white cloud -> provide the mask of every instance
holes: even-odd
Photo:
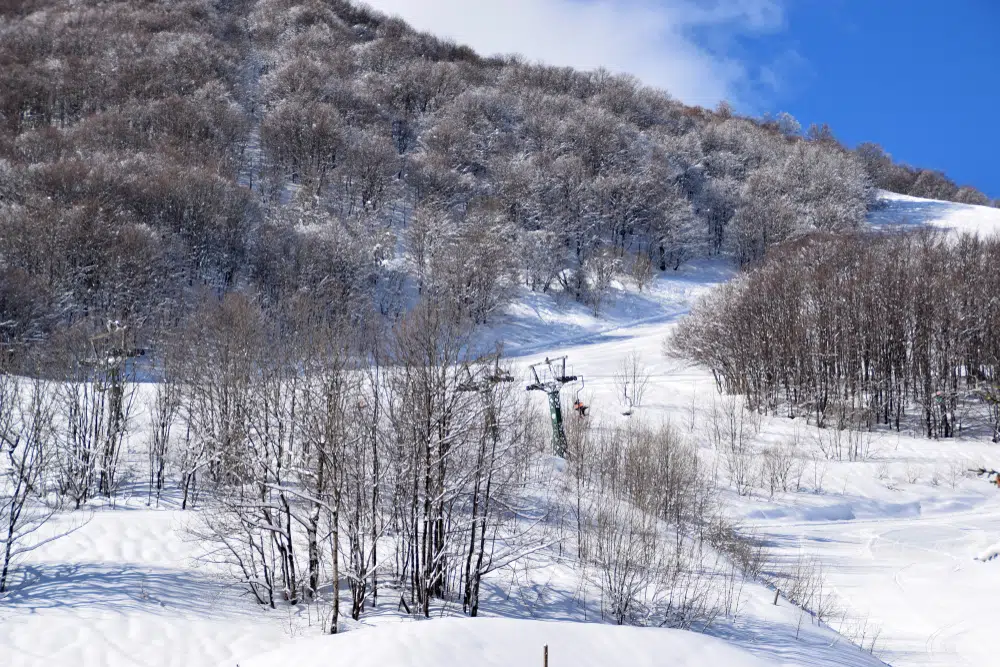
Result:
[[[739,100],[752,72],[733,54],[734,37],[770,33],[782,28],[784,17],[780,0],[366,0],[369,5],[388,14],[399,15],[416,28],[467,44],[484,54],[519,53],[531,60],[586,69],[602,67],[619,72],[631,72],[647,83],[667,90],[672,96],[687,103],[712,106],[722,99]]]

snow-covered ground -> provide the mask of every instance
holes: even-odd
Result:
[[[269,650],[288,640],[290,623],[274,614],[267,614],[204,571],[196,558],[203,550],[184,534],[185,514],[171,509],[146,509],[144,497],[112,509],[60,516],[60,524],[76,531],[33,552],[25,567],[27,582],[0,603],[0,664],[7,666],[85,667],[234,664],[230,659],[235,655]]]
[[[769,521],[758,526],[780,553],[800,551],[818,556],[826,566],[827,580],[842,602],[860,616],[881,627],[880,641],[885,650],[883,658],[894,665],[986,666],[995,663],[995,634],[1000,615],[997,593],[1000,588],[1000,568],[997,563],[975,560],[1000,533],[1000,492],[989,490],[991,497],[966,501],[972,494],[962,490],[937,492],[925,482],[915,484],[909,495],[922,497],[933,506],[927,510],[921,500],[910,514],[894,517],[891,506],[881,516],[875,511],[871,518],[842,521]],[[932,505],[957,498],[939,510]]]
[[[931,200],[883,191],[878,194],[884,205],[881,209],[874,211],[870,214],[870,221],[873,226],[890,226],[909,227],[922,225],[962,233],[995,234],[1000,232],[1000,209],[989,207]]]
[[[72,529],[72,533],[35,551],[26,565],[28,583],[0,603],[0,647],[5,667],[79,666],[84,667],[215,667],[328,664],[335,655],[339,665],[518,665],[540,663],[542,646],[549,644],[551,665],[619,665],[661,664],[666,654],[676,666],[717,664],[752,667],[767,665],[881,665],[837,637],[832,630],[812,625],[808,617],[784,600],[772,606],[772,594],[762,586],[748,586],[743,592],[742,609],[737,621],[722,620],[713,629],[716,638],[685,631],[620,628],[598,624],[595,612],[566,601],[580,589],[579,575],[573,567],[543,556],[517,572],[504,572],[487,582],[483,597],[483,614],[521,620],[454,619],[461,609],[435,608],[430,622],[405,617],[390,599],[338,637],[323,635],[324,621],[310,605],[268,612],[241,595],[199,559],[204,549],[185,532],[191,515],[178,510],[168,498],[159,509],[147,509],[145,496],[137,495],[116,506],[63,516],[53,530]]]
[[[527,620],[478,619],[451,619],[397,624],[338,637],[335,644],[328,638],[312,638],[290,644],[273,653],[260,656],[241,663],[242,667],[268,667],[285,664],[301,667],[326,667],[335,655],[336,663],[358,667],[468,667],[505,667],[543,664],[546,646],[551,666],[598,667],[621,665],[644,667],[668,664],[672,667],[701,667],[707,665],[724,665],[728,667],[762,667],[772,665],[726,643],[684,631]]]
[[[802,460],[801,493],[779,493],[772,499],[759,489],[749,498],[729,497],[732,510],[766,540],[776,560],[788,563],[810,555],[822,561],[825,578],[838,599],[842,617],[830,625],[856,635],[867,621],[869,632],[879,632],[876,645],[891,665],[986,665],[994,663],[995,629],[1000,623],[1000,548],[1000,489],[967,472],[971,468],[1000,468],[1000,448],[972,422],[965,436],[932,442],[919,433],[876,433],[871,439],[872,456],[861,462],[827,461],[816,442],[817,430],[790,419],[765,418],[758,439],[763,444],[797,441]],[[694,297],[727,276],[723,267],[696,264],[678,276],[668,276],[650,291],[664,300],[664,320],[646,314],[638,325],[612,326],[587,338],[544,350],[550,356],[567,354],[574,373],[584,375],[583,400],[591,405],[594,420],[623,420],[611,381],[617,365],[626,354],[637,351],[649,366],[651,382],[646,403],[633,417],[668,421],[686,430],[704,423],[716,390],[707,371],[663,358],[661,347],[675,320],[667,313],[682,313]],[[947,231],[991,235],[1000,233],[1000,209],[935,201],[881,192],[885,204],[870,216],[873,227],[930,226]],[[635,296],[624,293],[622,309],[628,311]]]
[[[862,462],[828,461],[822,455],[816,430],[798,420],[763,418],[757,440],[762,445],[793,442],[802,469],[794,490],[769,495],[759,488],[749,497],[725,493],[730,513],[765,541],[778,567],[810,556],[822,563],[825,585],[836,595],[840,610],[826,628],[814,625],[801,611],[760,584],[745,587],[737,619],[721,619],[711,630],[713,637],[678,631],[597,626],[585,610],[560,601],[574,596],[580,580],[566,563],[540,560],[523,572],[514,597],[503,572],[486,584],[483,613],[521,620],[473,619],[409,621],[388,601],[341,637],[320,636],[323,622],[307,604],[292,612],[260,610],[197,558],[202,549],[184,529],[189,517],[168,496],[157,509],[148,508],[141,487],[116,505],[60,516],[60,523],[74,532],[33,552],[23,565],[29,582],[0,602],[0,664],[15,667],[162,665],[250,667],[281,664],[422,665],[541,665],[542,645],[549,644],[551,665],[745,665],[858,666],[882,664],[833,631],[875,642],[876,652],[891,665],[991,665],[992,630],[1000,623],[1000,557],[1000,490],[964,472],[971,467],[1000,468],[1000,449],[974,428],[951,441],[930,441],[915,434],[878,433],[870,443],[872,455]],[[633,419],[668,422],[700,446],[707,461],[714,457],[702,434],[717,393],[706,370],[663,357],[662,342],[697,297],[733,274],[722,262],[699,262],[667,274],[642,294],[622,286],[597,318],[587,307],[546,296],[526,295],[495,330],[520,369],[547,356],[567,355],[572,372],[583,375],[585,383],[570,389],[591,406],[593,422],[607,424]],[[925,224],[948,229],[994,233],[1000,229],[1000,210],[886,195],[886,206],[872,215],[873,225]],[[617,365],[631,351],[640,355],[651,375],[645,401],[630,418],[623,415],[612,384]],[[455,615],[443,606],[434,615]]]

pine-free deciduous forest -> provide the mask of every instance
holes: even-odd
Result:
[[[205,302],[234,291],[268,308],[305,297],[335,309],[395,316],[419,295],[446,296],[471,322],[483,322],[505,304],[517,282],[539,291],[558,289],[599,309],[602,292],[615,275],[651,276],[703,255],[727,254],[740,264],[753,263],[774,245],[804,230],[845,231],[860,225],[876,186],[921,196],[985,204],[984,197],[935,173],[897,165],[875,145],[845,150],[825,126],[802,133],[794,118],[756,119],[737,117],[724,105],[713,111],[684,105],[628,76],[534,65],[515,57],[487,58],[345,1],[44,2],[4,2],[0,19],[0,336],[7,348],[19,349],[76,332],[100,330],[108,319],[122,321],[147,347]]]
[[[803,130],[792,116],[745,118],[724,103],[712,110],[686,105],[628,75],[546,66],[516,56],[486,57],[347,0],[188,0],[110,1],[0,0],[0,603],[49,614],[32,592],[65,580],[31,554],[97,523],[172,520],[165,549],[134,549],[164,568],[132,588],[133,564],[109,575],[113,559],[68,564],[100,571],[90,579],[72,572],[78,596],[106,586],[125,617],[148,604],[165,617],[207,603],[196,623],[210,626],[234,588],[240,626],[257,611],[336,634],[374,617],[499,614],[691,629],[754,645],[774,614],[784,614],[776,654],[793,645],[834,665],[846,637],[858,664],[874,664],[881,626],[832,592],[825,564],[765,521],[786,516],[854,518],[844,465],[874,463],[876,437],[916,433],[920,442],[1000,431],[1000,244],[994,238],[871,227],[869,215],[894,193],[986,207],[986,196],[935,171],[898,164],[875,143],[847,149],[824,124]],[[562,368],[576,400],[554,453],[549,421],[520,379],[526,363],[488,335],[514,305],[556,303],[575,317],[599,320],[624,292],[638,303],[629,326],[656,324],[656,360],[615,347],[616,359],[574,357],[600,370],[588,388]],[[213,580],[172,579],[167,566],[183,541]],[[826,467],[834,466],[844,489],[831,501]],[[741,519],[759,520],[771,533],[761,538]],[[702,382],[711,392],[674,399]],[[594,394],[608,399],[587,415]],[[611,335],[585,345],[616,345]]]
[[[670,352],[705,363],[725,391],[745,396],[754,409],[812,416],[819,425],[869,430],[880,423],[899,430],[908,410],[916,410],[928,437],[953,437],[962,430],[962,419],[976,404],[987,406],[995,442],[1000,441],[1000,311],[1000,241],[964,234],[957,241],[925,230],[916,234],[858,234],[827,238],[806,237],[800,242],[782,247],[760,269],[720,288],[707,298],[678,327],[668,346]]]

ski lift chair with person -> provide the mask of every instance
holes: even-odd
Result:
[[[572,407],[577,413],[580,418],[585,418],[590,407],[583,403],[581,399],[581,393],[585,385],[583,377],[580,375],[580,385],[575,394],[574,402]]]

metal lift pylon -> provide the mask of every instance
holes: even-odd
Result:
[[[552,441],[553,452],[557,456],[565,458],[567,451],[567,440],[563,423],[561,400],[561,390],[565,385],[578,380],[578,376],[566,374],[566,356],[553,359],[546,358],[543,362],[533,364],[530,368],[534,381],[526,387],[526,391],[542,391],[547,393],[553,432]]]

